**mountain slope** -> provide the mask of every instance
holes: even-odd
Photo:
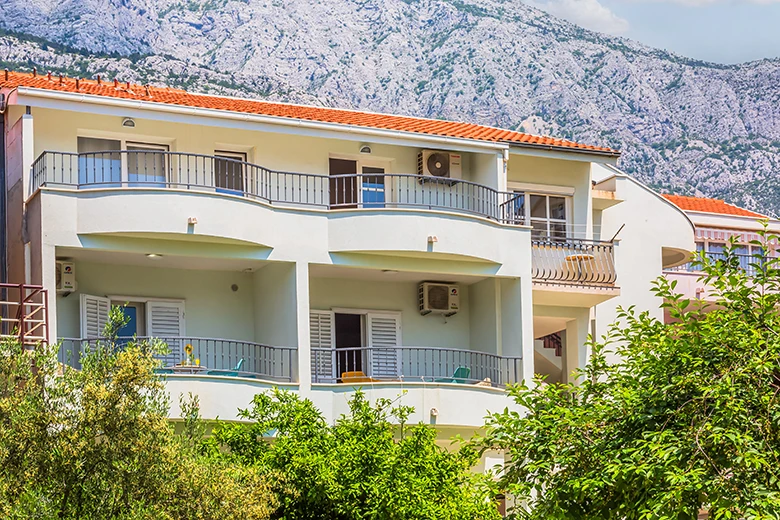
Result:
[[[625,153],[619,166],[654,186],[683,193],[716,196],[772,214],[780,205],[780,182],[773,175],[780,165],[780,61],[763,61],[734,66],[721,66],[687,59],[625,40],[588,31],[513,0],[158,0],[5,0],[0,6],[0,27],[67,45],[72,49],[47,49],[45,43],[27,40],[12,51],[0,42],[0,60],[51,67],[58,59],[80,64],[83,74],[104,72],[195,89],[272,96],[279,99],[468,121],[565,137],[619,148]],[[84,49],[94,55],[82,58],[74,49]]]

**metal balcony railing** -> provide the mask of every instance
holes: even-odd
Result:
[[[538,237],[532,239],[532,277],[535,282],[547,283],[561,285],[569,285],[599,287],[614,287],[617,278],[617,274],[614,261],[614,245],[609,242],[564,238]]]
[[[735,253],[734,255],[738,260],[740,269],[744,271],[750,276],[755,275],[758,267],[765,265],[766,261],[773,257],[742,253]],[[695,265],[692,261],[678,266],[664,269],[668,272],[682,272],[701,273],[700,266]],[[722,261],[726,259],[727,255],[721,252],[705,252],[705,255],[708,259],[716,261]]]
[[[486,186],[468,181],[411,174],[370,174],[324,175],[274,171],[257,165],[226,157],[177,152],[156,151],[118,150],[86,153],[76,153],[45,151],[33,162],[31,188],[33,192],[43,186],[67,187],[81,190],[107,188],[165,188],[195,190],[246,197],[280,205],[303,206],[328,209],[377,208],[400,208],[450,211],[482,217],[508,224],[524,224],[519,212],[518,193],[502,192]]]
[[[478,384],[482,386],[502,387],[522,381],[522,359],[518,357],[504,357],[489,353],[468,350],[428,347],[399,346],[395,347],[370,347],[330,349],[312,348],[312,378],[314,383],[340,383],[360,385],[373,382],[392,381],[441,383]]]
[[[177,372],[211,375],[230,375],[265,379],[282,382],[293,382],[296,374],[297,350],[291,347],[274,347],[251,342],[227,339],[194,337],[158,337],[157,339],[167,344],[170,350],[168,354],[156,356],[161,361],[163,371],[170,370]],[[81,368],[81,359],[85,350],[98,341],[105,341],[98,338],[62,338],[58,358],[61,363],[79,369]],[[190,360],[199,360],[199,367],[181,368],[182,363],[189,366],[185,349],[188,344],[193,348]],[[121,346],[135,340],[148,340],[152,338],[119,337],[116,343]]]
[[[41,286],[35,285],[0,283],[0,338],[8,339],[12,338],[18,340],[23,346],[34,346],[48,341],[48,323],[47,290]]]

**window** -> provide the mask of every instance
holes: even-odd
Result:
[[[111,306],[118,306],[123,307],[130,320],[120,331],[119,336],[148,336],[162,338],[177,338],[184,335],[184,301],[162,300],[139,297],[106,297],[84,294],[80,294],[81,333],[82,337],[93,339],[102,336]]]
[[[733,251],[736,255],[739,261],[740,268],[751,274],[756,268],[750,264],[755,264],[764,265],[764,256],[773,256],[772,250],[766,252],[763,247],[759,245],[749,244],[736,244]],[[696,241],[696,253],[704,251],[707,257],[711,260],[722,260],[726,258],[725,251],[728,245],[726,241],[705,239]],[[699,267],[691,263],[680,266],[680,269],[691,271],[698,271]],[[757,258],[758,254],[762,258]]]
[[[214,167],[214,185],[218,193],[225,193],[230,194],[243,195],[245,188],[245,167],[247,160],[247,154],[239,152],[215,151]]]
[[[532,228],[532,237],[542,237],[566,238],[568,234],[568,209],[570,197],[557,195],[551,195],[520,192],[516,192],[516,197],[510,200],[508,204],[509,219],[517,223],[528,223]]]

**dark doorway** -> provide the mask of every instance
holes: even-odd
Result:
[[[357,169],[357,161],[331,158],[329,162],[330,188],[330,206],[334,208],[356,208],[358,200],[358,184]]]
[[[363,319],[362,315],[356,314],[341,314],[337,313],[335,316],[335,338],[337,373],[337,377],[339,381],[345,372],[364,372],[362,360],[363,335],[362,326]]]

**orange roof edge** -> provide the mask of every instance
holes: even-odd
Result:
[[[300,105],[279,102],[191,93],[180,89],[136,84],[109,79],[76,79],[58,75],[6,71],[0,72],[0,89],[24,87],[66,93],[93,95],[110,98],[141,101],[186,107],[199,108],[353,126],[418,134],[506,144],[510,146],[527,147],[585,153],[618,157],[621,153],[611,148],[584,144],[564,139],[529,134],[471,123],[448,121],[334,108]]]
[[[759,219],[768,217],[764,215],[730,204],[720,199],[696,197],[666,194],[661,195],[684,211],[690,211],[699,212],[755,218]]]

